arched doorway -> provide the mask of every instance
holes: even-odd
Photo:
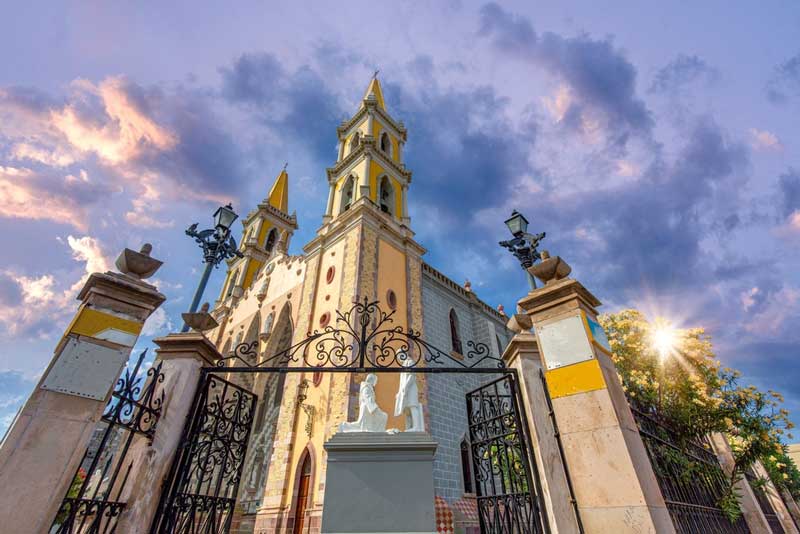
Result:
[[[304,531],[305,523],[309,501],[311,483],[312,467],[311,454],[306,449],[304,456],[299,472],[299,480],[297,493],[295,497],[294,512],[293,534],[300,534]]]

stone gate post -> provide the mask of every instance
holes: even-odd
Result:
[[[145,321],[166,298],[153,286],[141,281],[140,277],[130,273],[118,260],[117,266],[129,273],[92,273],[77,296],[81,302],[75,315],[57,346],[51,360],[34,390],[14,421],[0,447],[0,527],[4,532],[27,533],[47,532],[73,479],[97,424],[101,417],[120,373],[127,362]],[[126,249],[120,257],[137,258],[145,264],[158,267],[161,263],[149,257],[149,247],[144,255]]]
[[[509,368],[516,369],[522,398],[524,414],[528,421],[535,458],[546,505],[547,517],[553,534],[579,534],[578,521],[572,505],[569,487],[552,421],[550,417],[544,384],[540,377],[542,365],[535,335],[525,330],[530,330],[530,321],[526,315],[517,315],[512,318],[508,325],[518,332],[511,340],[503,355],[504,361]]]
[[[157,424],[151,445],[142,440],[129,453],[134,460],[131,477],[122,500],[128,504],[120,517],[117,528],[118,532],[147,532],[151,525],[161,496],[163,484],[179,446],[183,429],[189,415],[199,382],[202,367],[214,366],[221,356],[212,342],[202,334],[197,332],[171,334],[154,340],[157,346],[157,360],[163,361],[162,370],[164,377],[163,388],[165,399],[161,417]]]
[[[531,292],[518,302],[519,309],[530,317],[536,336],[546,379],[582,524],[586,533],[650,533],[669,534],[675,531],[646,451],[611,358],[605,334],[597,322],[598,299],[576,280],[565,277],[571,272],[569,266],[559,257],[550,258],[543,252],[543,261],[531,267],[531,272],[545,282],[544,286]]]

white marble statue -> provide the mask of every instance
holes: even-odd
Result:
[[[375,386],[378,379],[376,374],[370,372],[360,386],[359,397],[359,412],[358,419],[353,422],[345,422],[340,424],[340,432],[385,432],[388,417],[386,413],[380,409],[377,403],[375,393]]]
[[[395,404],[394,415],[399,416],[405,414],[405,418],[406,422],[405,427],[405,432],[424,432],[425,430],[422,409],[419,399],[418,387],[415,373],[411,372],[402,372],[400,376],[399,386]],[[412,359],[406,356],[400,358],[401,364],[405,367],[411,367],[414,363]]]

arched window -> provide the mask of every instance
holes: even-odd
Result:
[[[382,151],[386,154],[391,157],[391,153],[392,149],[391,141],[387,133],[385,132],[381,134],[380,143],[380,147]]]
[[[504,351],[504,345],[499,335],[496,335],[496,340],[498,351],[498,355],[501,357]]]
[[[379,189],[380,207],[383,212],[393,215],[394,213],[394,204],[395,202],[394,189],[389,178],[385,176],[381,179]]]
[[[277,237],[277,232],[274,228],[269,231],[265,244],[265,250],[267,254],[271,254],[275,244]]]
[[[353,136],[350,143],[350,152],[351,152],[357,149],[360,144],[360,133],[356,132]]]
[[[274,319],[274,312],[271,312],[266,319],[261,333],[264,334],[270,334],[272,330]]]
[[[473,483],[471,473],[471,457],[469,444],[465,438],[461,441],[460,450],[462,473],[464,488],[464,493],[474,493]]]
[[[459,323],[457,315],[454,309],[451,308],[449,315],[450,328],[451,334],[451,340],[452,350],[457,353],[462,354],[462,345],[459,333]]]
[[[228,297],[232,295],[234,287],[235,287],[239,276],[239,270],[238,270],[230,277],[228,288],[226,293],[226,297]]]
[[[350,207],[353,201],[353,196],[355,184],[355,177],[351,175],[346,180],[341,192],[341,206],[340,213],[347,211]]]

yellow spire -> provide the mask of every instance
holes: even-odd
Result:
[[[363,98],[366,99],[371,95],[374,95],[375,98],[379,107],[385,111],[386,111],[381,86],[378,80],[377,74],[372,78]],[[363,101],[361,105],[363,106]]]
[[[288,174],[284,168],[276,179],[270,191],[268,198],[268,203],[272,206],[280,210],[285,213],[288,213]]]

